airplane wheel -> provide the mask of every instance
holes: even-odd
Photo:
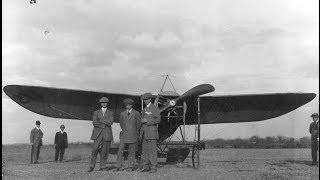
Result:
[[[192,147],[192,162],[193,168],[198,169],[200,165],[200,152],[199,147],[195,145],[195,146]]]

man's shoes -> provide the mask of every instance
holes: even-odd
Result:
[[[92,172],[94,170],[93,166],[92,168],[91,166],[87,172]]]
[[[157,169],[153,169],[153,168],[148,172],[151,173],[156,173],[157,171]]]
[[[39,162],[37,161],[35,162],[33,163],[35,164],[39,164]]]

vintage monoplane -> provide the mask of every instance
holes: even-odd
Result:
[[[194,87],[180,96],[176,91],[163,91],[164,84],[168,81],[173,85],[168,75],[167,75],[161,89],[154,99],[155,106],[158,106],[161,112],[161,122],[159,125],[158,157],[166,158],[168,163],[180,162],[184,161],[191,151],[192,166],[196,168],[199,167],[199,151],[204,147],[200,140],[200,124],[234,123],[260,121],[277,117],[290,112],[309,102],[317,95],[313,93],[285,93],[263,94],[236,95],[224,96],[200,96],[215,91],[214,87],[209,84],[202,84]],[[97,103],[99,99],[104,96],[108,97],[110,102],[109,108],[114,112],[114,118],[115,122],[119,122],[119,116],[123,108],[122,100],[126,98],[132,98],[136,103],[133,107],[138,110],[144,107],[139,95],[124,94],[104,92],[99,92],[34,86],[18,85],[7,85],[3,89],[6,94],[14,101],[23,107],[35,113],[54,118],[81,120],[91,121],[93,111],[99,108]],[[194,141],[186,141],[185,136],[185,125],[195,125],[195,137]],[[181,137],[181,142],[171,142],[165,141],[173,135],[179,127]],[[115,147],[111,152],[116,153],[117,149]]]

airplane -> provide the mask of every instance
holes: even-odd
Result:
[[[159,136],[158,145],[158,157],[162,157],[167,158],[168,163],[184,162],[191,150],[192,166],[198,168],[200,164],[199,151],[204,148],[204,144],[200,140],[200,124],[234,123],[261,121],[281,116],[290,112],[313,100],[317,95],[314,93],[283,93],[261,94],[234,95],[220,96],[205,96],[205,94],[213,92],[215,89],[211,84],[201,84],[192,88],[181,95],[177,93],[168,75],[167,76],[159,92],[152,101],[160,109],[161,115],[161,121],[158,127]],[[3,89],[6,95],[18,104],[32,112],[49,117],[63,119],[92,121],[92,112],[99,108],[98,100],[105,95],[110,100],[109,107],[114,113],[114,122],[118,124],[120,114],[124,109],[122,101],[127,98],[132,98],[135,102],[133,108],[143,110],[144,104],[139,95],[90,91],[71,89],[67,89],[48,87],[20,85],[7,85]],[[192,143],[185,140],[185,125],[195,125],[195,135],[196,139]],[[167,142],[179,127],[183,142]],[[164,84],[169,80],[175,91],[163,91]],[[112,154],[117,154],[117,147],[110,150]],[[137,155],[141,154],[141,148]]]

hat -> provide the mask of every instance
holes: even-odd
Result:
[[[126,106],[128,104],[133,105],[134,103],[134,101],[130,98],[126,98],[128,99],[124,99],[123,102]]]
[[[36,121],[36,125],[40,125],[41,124],[40,121]]]
[[[62,128],[62,127],[65,128],[65,126],[63,124],[59,127]]]
[[[146,93],[142,95],[141,98],[143,100],[154,98],[154,97],[155,96],[150,93]]]
[[[313,117],[319,117],[318,113],[314,113],[310,116]]]
[[[107,97],[103,97],[98,101],[101,103],[105,103],[109,102],[108,98]]]

